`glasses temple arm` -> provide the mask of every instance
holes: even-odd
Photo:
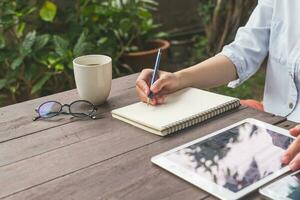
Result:
[[[35,121],[41,118],[41,116],[36,116],[35,118],[34,116],[32,120]]]

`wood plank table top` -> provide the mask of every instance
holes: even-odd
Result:
[[[0,199],[11,200],[19,199],[42,200],[64,199],[81,200],[98,199],[113,200],[122,199],[134,200],[147,199],[151,200],[162,199],[188,200],[215,199],[214,197],[200,189],[182,180],[151,163],[150,158],[155,155],[187,142],[193,140],[246,118],[252,117],[287,129],[293,127],[295,123],[287,121],[285,118],[243,107],[226,113],[192,127],[166,137],[154,135],[112,118],[110,112],[113,109],[139,101],[135,92],[135,82],[137,74],[127,76],[113,80],[112,89],[107,103],[99,107],[96,120],[81,120],[64,116],[58,116],[48,120],[32,121],[35,107],[48,100],[55,100],[65,104],[79,99],[76,90],[69,91],[13,105],[0,108]],[[263,199],[258,192],[254,192],[244,199]]]

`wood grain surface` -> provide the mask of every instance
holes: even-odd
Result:
[[[287,129],[292,127],[296,124],[285,120],[285,118],[243,107],[223,114],[214,118],[166,137],[162,137],[154,135],[112,118],[110,113],[112,109],[124,106],[138,101],[134,85],[137,74],[113,80],[113,86],[108,102],[99,107],[99,112],[96,120],[82,120],[66,117],[59,117],[52,120],[32,122],[33,112],[34,107],[47,100],[51,99],[67,103],[79,99],[75,90],[65,92],[6,107],[0,109],[0,199],[12,200],[17,199],[43,200],[64,199],[131,199],[197,199],[215,199],[216,198],[154,165],[150,161],[151,157],[172,148],[210,133],[246,118],[255,118]],[[255,191],[244,199],[264,199]]]
[[[37,107],[45,101],[54,100],[64,103],[69,103],[76,100],[79,98],[76,90],[72,90],[65,92],[56,94],[25,102],[4,107],[0,109],[0,142],[2,142],[16,138],[24,136],[55,127],[72,122],[73,119],[63,117],[59,117],[51,119],[46,122],[41,120],[33,122],[32,119],[36,114],[34,110]],[[115,79],[113,82],[111,92],[109,98],[113,98],[121,92],[129,88],[134,88],[134,81],[137,77],[137,73],[123,78]],[[105,107],[105,111],[109,111],[110,106]],[[100,112],[102,111],[100,108]]]

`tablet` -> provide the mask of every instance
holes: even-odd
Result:
[[[278,180],[266,186],[259,190],[260,193],[266,197],[271,199],[290,200],[299,200],[300,198],[300,171],[297,171]]]
[[[151,161],[157,165],[202,189],[212,194],[221,199],[238,199],[288,171],[290,167],[284,166],[281,162],[281,156],[293,140],[288,131],[278,127],[253,119],[247,119],[205,136],[153,157]]]

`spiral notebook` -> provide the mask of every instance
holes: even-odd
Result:
[[[240,105],[239,99],[227,96],[221,95],[198,89],[192,88],[185,88],[167,96],[164,104],[156,106],[152,106],[142,102],[137,103],[113,110],[111,115],[115,118],[152,133],[164,136],[185,128],[196,124],[220,114],[237,107]]]

